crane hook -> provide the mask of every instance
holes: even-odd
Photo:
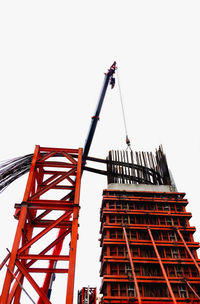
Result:
[[[113,89],[115,85],[115,78],[113,77],[111,77],[110,81],[111,89]]]
[[[128,137],[128,135],[126,135],[126,139],[127,149],[130,148],[128,149],[132,150],[131,147],[131,143]]]

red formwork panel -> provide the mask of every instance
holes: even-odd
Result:
[[[67,304],[73,304],[73,296],[75,269],[76,252],[78,233],[78,224],[79,204],[81,177],[82,149],[49,148],[36,146],[22,203],[15,205],[15,216],[18,220],[18,223],[12,249],[9,255],[9,261],[0,300],[1,304],[20,303],[21,293],[23,288],[23,284],[26,279],[38,295],[38,304],[46,303],[51,304],[48,294],[52,277],[56,273],[63,273],[66,277],[66,300],[64,299]],[[43,274],[43,286],[39,286],[37,279],[34,279],[32,273],[38,273]],[[68,242],[64,255],[62,252],[62,248],[65,240]],[[63,261],[66,265],[61,267],[56,267],[57,263]],[[36,266],[38,262],[42,263],[47,267],[41,266]],[[46,261],[48,261],[48,266],[46,266]],[[52,239],[51,232],[54,237]]]
[[[158,304],[200,303],[200,262],[196,251],[199,247],[199,243],[195,242],[193,238],[195,227],[190,227],[189,220],[192,215],[186,211],[186,206],[188,202],[184,197],[184,193],[175,192],[135,191],[123,191],[106,189],[103,193],[103,200],[100,214],[101,224],[101,238],[100,242],[102,249],[101,258],[100,256],[101,266],[100,273],[102,280],[100,291],[103,295],[102,302],[105,304],[132,303],[143,304]]]

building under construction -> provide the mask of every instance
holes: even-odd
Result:
[[[97,304],[97,288],[85,287],[74,296],[74,289],[76,254],[78,231],[78,218],[80,206],[80,189],[82,172],[85,170],[107,176],[108,186],[103,192],[103,198],[100,214],[101,225],[100,229],[101,237],[100,275],[102,280],[99,292],[101,304],[126,304],[130,303],[143,304],[169,304],[200,303],[200,261],[197,255],[199,243],[194,242],[193,235],[196,227],[191,227],[189,221],[192,215],[186,209],[188,201],[184,198],[185,194],[177,190],[167,164],[166,158],[161,147],[154,153],[150,152],[133,152],[130,147],[130,143],[127,136],[127,143],[128,147],[126,151],[110,151],[106,160],[88,156],[90,147],[108,84],[114,87],[114,74],[116,67],[115,62],[105,75],[105,79],[96,112],[92,119],[91,125],[84,149],[51,148],[36,146],[34,154],[15,160],[2,167],[2,188],[6,187],[9,183],[25,172],[30,171],[22,203],[15,205],[15,217],[18,221],[12,249],[1,263],[0,268],[7,266],[6,274],[0,299],[0,304],[26,304],[21,302],[21,295],[24,291],[31,302],[41,304],[51,304],[51,292],[56,273],[60,273],[67,277],[66,290],[66,298],[62,300],[67,304]],[[38,295],[36,302],[23,286],[26,280]],[[88,161],[106,164],[106,170],[96,169],[87,165]],[[39,284],[34,274],[43,274],[43,285]],[[49,236],[54,231],[58,231],[56,236]],[[48,242],[42,242],[48,236]]]
[[[100,214],[101,224],[101,242],[102,252],[100,257],[102,282],[100,291],[103,295],[103,303],[146,303],[150,304],[157,303],[200,303],[200,272],[199,261],[196,251],[199,247],[199,243],[194,242],[193,235],[195,228],[190,226],[189,221],[192,215],[185,210],[188,203],[184,193],[177,192],[176,188],[170,175],[164,153],[160,148],[155,154],[142,152],[138,153],[119,151],[113,151],[109,153],[108,172],[108,189],[103,191],[103,200]]]

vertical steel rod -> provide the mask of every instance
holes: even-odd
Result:
[[[70,252],[69,267],[68,276],[67,289],[66,300],[66,304],[73,304],[73,299],[74,285],[75,275],[76,255],[77,244],[78,234],[78,227],[79,209],[79,205],[78,207],[80,196],[81,176],[82,153],[82,149],[79,149],[78,157],[78,161],[76,178],[76,182],[74,198],[74,204],[76,207],[74,205],[73,211],[72,231],[71,232]]]
[[[16,259],[17,251],[18,250],[21,238],[22,230],[24,226],[26,218],[27,212],[27,204],[22,206],[19,218],[19,220],[16,232],[15,237],[13,244],[12,251],[10,257],[10,259],[5,279],[1,297],[1,304],[7,304],[8,297],[9,295],[10,287],[13,277],[11,273],[12,272],[14,271],[15,263]]]

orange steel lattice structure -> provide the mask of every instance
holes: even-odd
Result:
[[[103,191],[103,199],[101,211],[101,244],[102,248],[101,259],[101,268],[100,273],[102,277],[102,284],[99,292],[103,294],[103,304],[132,303],[156,304],[200,303],[200,262],[196,251],[199,247],[199,243],[195,242],[193,238],[195,227],[190,226],[189,221],[191,217],[191,213],[187,212],[185,207],[188,203],[187,199],[184,199],[184,193],[176,192],[163,192],[162,186],[157,186],[157,191],[117,190],[117,186],[115,183],[115,189],[108,189]]]
[[[36,146],[22,203],[14,205],[16,209],[15,216],[18,220],[18,224],[14,240],[12,249],[8,257],[9,261],[1,296],[1,304],[20,303],[21,294],[23,287],[24,279],[26,279],[37,293],[39,297],[38,304],[51,304],[48,293],[51,284],[52,276],[56,273],[62,273],[68,276],[66,284],[66,304],[73,304],[73,295],[75,268],[76,250],[78,234],[78,225],[79,203],[81,175],[82,149],[47,148]],[[44,277],[44,282],[41,288],[34,278],[32,273],[42,273]],[[38,262],[45,263],[46,260],[49,264],[46,268],[37,266]],[[56,267],[57,262],[66,264],[60,268]],[[63,246],[64,240],[70,244],[70,248]]]

